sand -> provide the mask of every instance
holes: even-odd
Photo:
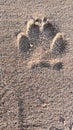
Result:
[[[67,128],[68,128],[73,121],[73,66],[73,35],[72,30],[73,32],[73,1],[71,0],[16,0],[0,0],[0,81],[0,130],[41,130],[58,129],[64,129],[65,127],[63,123],[58,121],[60,117],[62,117],[66,120]],[[32,69],[28,67],[27,66],[28,61],[31,61],[31,55],[35,55],[33,54],[27,54],[26,58],[20,54],[18,50],[15,45],[16,45],[16,40],[17,42],[16,35],[17,33],[22,31],[26,32],[26,27],[25,23],[29,20],[31,16],[35,18],[35,19],[38,17],[42,19],[43,17],[47,16],[48,18],[51,22],[56,24],[59,29],[60,32],[63,32],[67,41],[67,47],[63,54],[58,58],[62,60],[63,66],[60,70],[53,69],[51,66],[50,70],[48,67],[37,67],[33,69]],[[45,42],[43,38],[41,41],[42,42],[41,46],[42,48],[43,41],[45,45]],[[39,42],[38,38],[35,42]]]

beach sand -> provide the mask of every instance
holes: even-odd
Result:
[[[50,128],[55,129],[64,129],[64,124],[60,122],[59,123],[59,118],[62,117],[66,120],[68,127],[73,121],[73,67],[73,1],[71,0],[16,0],[0,0],[0,81],[1,79],[0,88],[0,130],[49,130]],[[64,52],[64,53],[58,58],[62,60],[63,65],[62,69],[58,70],[46,67],[37,67],[33,69],[27,67],[27,63],[30,61],[31,63],[31,55],[34,55],[35,50],[32,54],[27,54],[26,58],[19,54],[16,44],[17,41],[16,36],[17,33],[22,31],[26,32],[26,24],[25,26],[26,21],[29,21],[31,17],[35,18],[35,19],[39,17],[40,18],[49,17],[47,18],[58,26],[55,28],[59,28],[59,31],[64,33],[66,41],[67,41],[67,47]],[[45,42],[42,38],[41,42],[45,44]],[[38,38],[35,42],[39,42]],[[42,49],[42,43],[40,46],[41,46]]]

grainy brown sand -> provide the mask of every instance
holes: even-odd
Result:
[[[64,129],[64,127],[63,123],[59,123],[59,119],[61,115],[66,120],[67,124],[68,127],[72,121],[73,123],[73,1],[71,0],[16,0],[0,0],[0,81],[0,130],[49,130],[50,127],[54,127],[52,129],[55,127],[59,129]],[[26,59],[19,54],[17,49],[15,46],[16,42],[16,38],[15,34],[20,31],[24,31],[25,33],[26,29],[25,22],[29,20],[31,16],[35,18],[39,17],[42,18],[46,16],[59,27],[60,32],[62,32],[65,34],[65,38],[67,41],[67,45],[66,52],[60,57],[63,61],[63,68],[59,71],[51,69],[45,68],[41,68],[31,69],[27,68],[26,63],[27,60],[28,62],[30,57],[29,55]]]

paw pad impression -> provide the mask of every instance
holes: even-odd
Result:
[[[51,24],[53,23],[48,22],[46,17],[42,20],[38,18],[36,19],[32,19],[27,22],[27,25],[26,34],[23,32],[19,33],[17,36],[17,46],[18,50],[22,53],[27,52],[29,51],[31,47],[34,47],[33,52],[30,59],[28,61],[27,66],[29,66],[31,68],[41,67],[50,68],[52,66],[53,69],[58,70],[62,69],[63,64],[62,63],[59,59],[59,63],[55,57],[57,57],[57,56],[62,54],[64,51],[66,46],[63,33],[57,32],[56,28]],[[50,37],[52,38],[49,49],[47,46],[47,51],[43,48],[42,44],[40,44],[40,40],[41,32],[44,38],[44,34],[46,37],[47,35],[48,43],[49,45],[49,40],[48,38]],[[42,62],[42,60],[43,56],[44,58],[46,54],[45,52],[47,52],[48,53],[49,57],[47,57],[48,62],[46,62],[45,57]],[[53,57],[54,55],[54,57],[53,61],[57,61],[52,64],[52,60],[51,60]],[[37,41],[38,43],[38,48],[36,45]],[[44,46],[46,46],[46,44],[44,41]]]

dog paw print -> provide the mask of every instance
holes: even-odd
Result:
[[[26,27],[27,27],[26,29],[26,33],[22,32],[20,32],[17,36],[17,41],[16,45],[18,49],[21,53],[27,54],[29,51],[31,56],[28,58],[26,62],[27,66],[28,67],[34,69],[40,67],[50,68],[51,70],[51,68],[56,70],[60,70],[62,68],[63,64],[61,56],[64,52],[66,48],[66,41],[64,37],[64,34],[60,32],[56,26],[54,26],[56,25],[51,23],[53,22],[49,22],[49,21],[46,17],[42,19],[39,18],[35,19],[33,18],[28,21]]]

